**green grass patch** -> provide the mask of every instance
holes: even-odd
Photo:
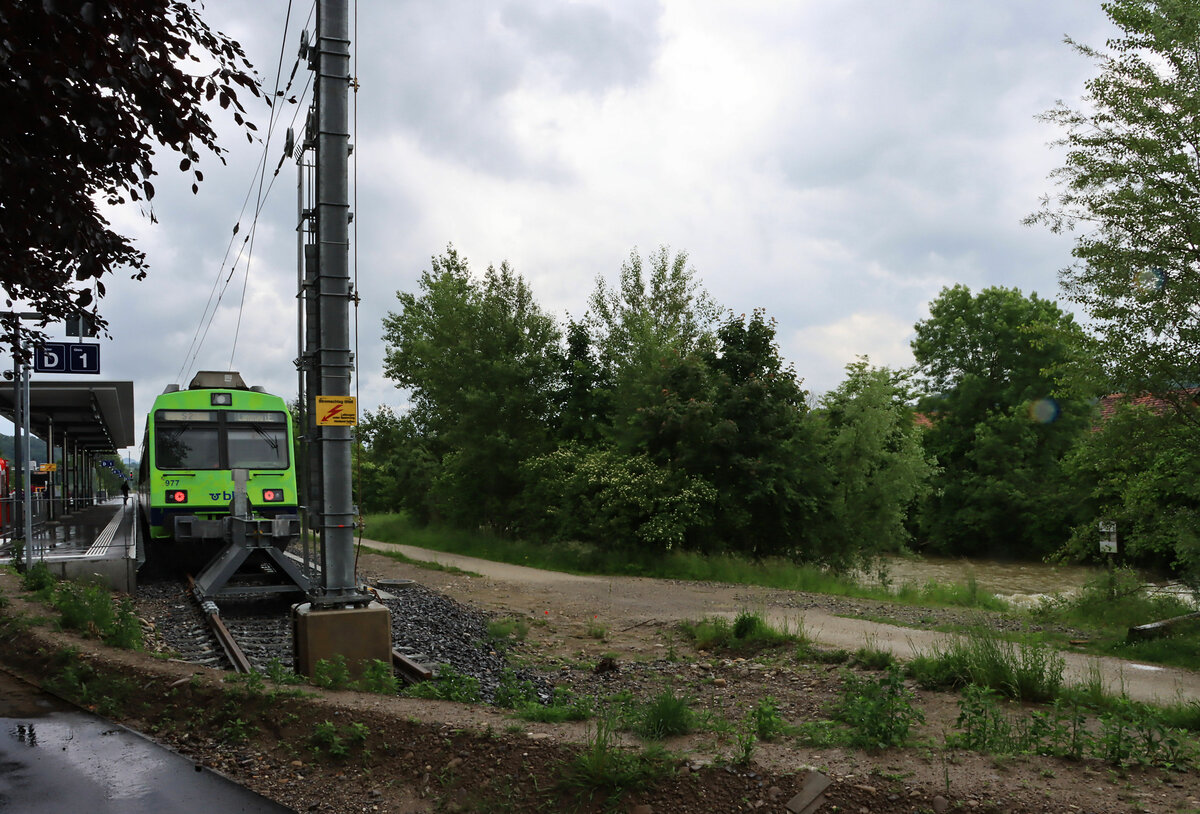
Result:
[[[454,566],[430,561],[420,560],[409,557],[398,551],[381,550],[373,549],[373,553],[378,553],[395,561],[429,570],[474,577],[482,577],[481,574]]]
[[[1036,617],[1063,624],[1118,633],[1123,637],[1129,628],[1190,613],[1196,610],[1180,597],[1170,594],[1152,594],[1147,592],[1145,582],[1141,575],[1129,569],[1115,569],[1090,581],[1076,594],[1047,600],[1033,612]]]
[[[665,690],[635,713],[632,729],[643,738],[655,740],[686,734],[692,731],[695,725],[695,716],[689,705],[689,699],[676,696],[671,690]]]
[[[366,515],[366,536],[376,541],[403,544],[489,560],[577,574],[621,575],[741,584],[859,598],[908,603],[1001,610],[1007,607],[1000,599],[980,589],[971,579],[963,587],[931,582],[921,586],[907,584],[897,587],[865,586],[846,575],[780,558],[753,560],[724,554],[706,555],[686,551],[644,552],[572,542],[549,545],[502,537],[486,531],[471,531],[439,525],[419,525],[402,513]]]
[[[1142,576],[1129,569],[1114,569],[1089,582],[1076,594],[1047,600],[1031,613],[1040,622],[1073,626],[1089,632],[1089,641],[1081,647],[1086,652],[1195,670],[1200,669],[1200,621],[1181,623],[1173,635],[1137,642],[1127,642],[1128,631],[1134,627],[1191,613],[1196,609],[1177,595],[1148,592]]]
[[[506,642],[512,639],[524,640],[529,632],[529,623],[523,619],[512,617],[492,620],[487,623],[487,630],[490,637],[497,642]]]
[[[589,730],[586,745],[576,756],[562,763],[557,772],[559,789],[575,797],[593,800],[599,797],[612,807],[627,792],[643,788],[653,781],[670,773],[673,768],[668,755],[660,749],[651,748],[638,752],[623,749],[616,743],[613,722],[608,717],[600,716]]]
[[[514,714],[519,718],[524,720],[548,723],[560,723],[568,721],[587,721],[594,713],[594,705],[591,700],[583,696],[577,696],[567,687],[555,687],[550,703],[544,705],[535,700],[526,700],[522,703],[514,706]],[[496,704],[501,707],[500,693],[498,689]]]
[[[402,693],[407,696],[428,699],[453,701],[463,703],[478,703],[481,699],[480,682],[475,678],[464,674],[449,665],[442,665],[438,670],[437,677],[433,680],[416,683],[406,688]]]
[[[684,622],[680,624],[681,631],[701,650],[718,651],[745,654],[797,643],[802,636],[772,627],[759,614],[743,611],[732,622],[722,617],[709,617],[696,622]]]
[[[1059,695],[1063,687],[1064,659],[1057,653],[1042,643],[1014,643],[987,629],[979,629],[969,636],[952,638],[933,647],[931,653],[919,655],[908,663],[906,671],[921,686],[928,689],[956,689],[971,685],[988,688],[1009,697],[1024,701],[1041,702],[1051,701]]]

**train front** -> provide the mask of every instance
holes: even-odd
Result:
[[[298,517],[298,499],[293,455],[291,418],[281,397],[246,388],[237,374],[200,373],[187,390],[170,389],[157,398],[147,421],[143,499],[148,509],[149,538],[197,548],[196,554],[215,550],[227,538],[225,519],[231,514],[235,499],[233,469],[243,469],[247,471],[246,494],[250,515],[263,518]],[[277,547],[285,548],[290,539],[272,540]]]

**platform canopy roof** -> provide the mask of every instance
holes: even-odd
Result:
[[[61,444],[65,435],[79,449],[94,452],[114,452],[121,448],[133,446],[135,442],[135,426],[132,381],[45,381],[30,381],[30,428],[32,433],[48,443],[52,428],[55,446]],[[0,414],[12,421],[14,417],[15,386],[8,381],[0,384]]]

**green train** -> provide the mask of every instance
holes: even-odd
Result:
[[[247,469],[246,493],[251,514],[259,518],[298,519],[298,494],[294,455],[292,418],[283,399],[257,388],[248,388],[238,372],[197,372],[186,390],[171,384],[157,397],[147,417],[138,480],[143,529],[148,545],[162,545],[170,541],[188,546],[196,556],[216,551],[226,538],[225,518],[231,514],[234,497],[233,469]],[[271,542],[284,549],[291,540],[285,536]],[[298,524],[276,523],[278,529],[294,528]]]

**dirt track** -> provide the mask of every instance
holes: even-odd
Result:
[[[415,560],[435,562],[483,575],[484,580],[463,578],[455,592],[473,602],[518,615],[535,617],[540,614],[569,615],[583,623],[595,617],[614,630],[628,630],[651,621],[666,623],[717,615],[731,616],[748,609],[762,613],[774,624],[802,631],[824,646],[854,650],[867,645],[889,651],[901,658],[909,658],[948,638],[946,633],[885,624],[851,616],[864,613],[859,603],[818,595],[742,586],[629,577],[601,577],[573,575],[496,562],[409,546],[362,540],[365,548],[397,551]],[[1067,681],[1084,681],[1097,667],[1107,691],[1123,691],[1134,700],[1169,702],[1178,699],[1200,699],[1200,673],[1065,652]]]

